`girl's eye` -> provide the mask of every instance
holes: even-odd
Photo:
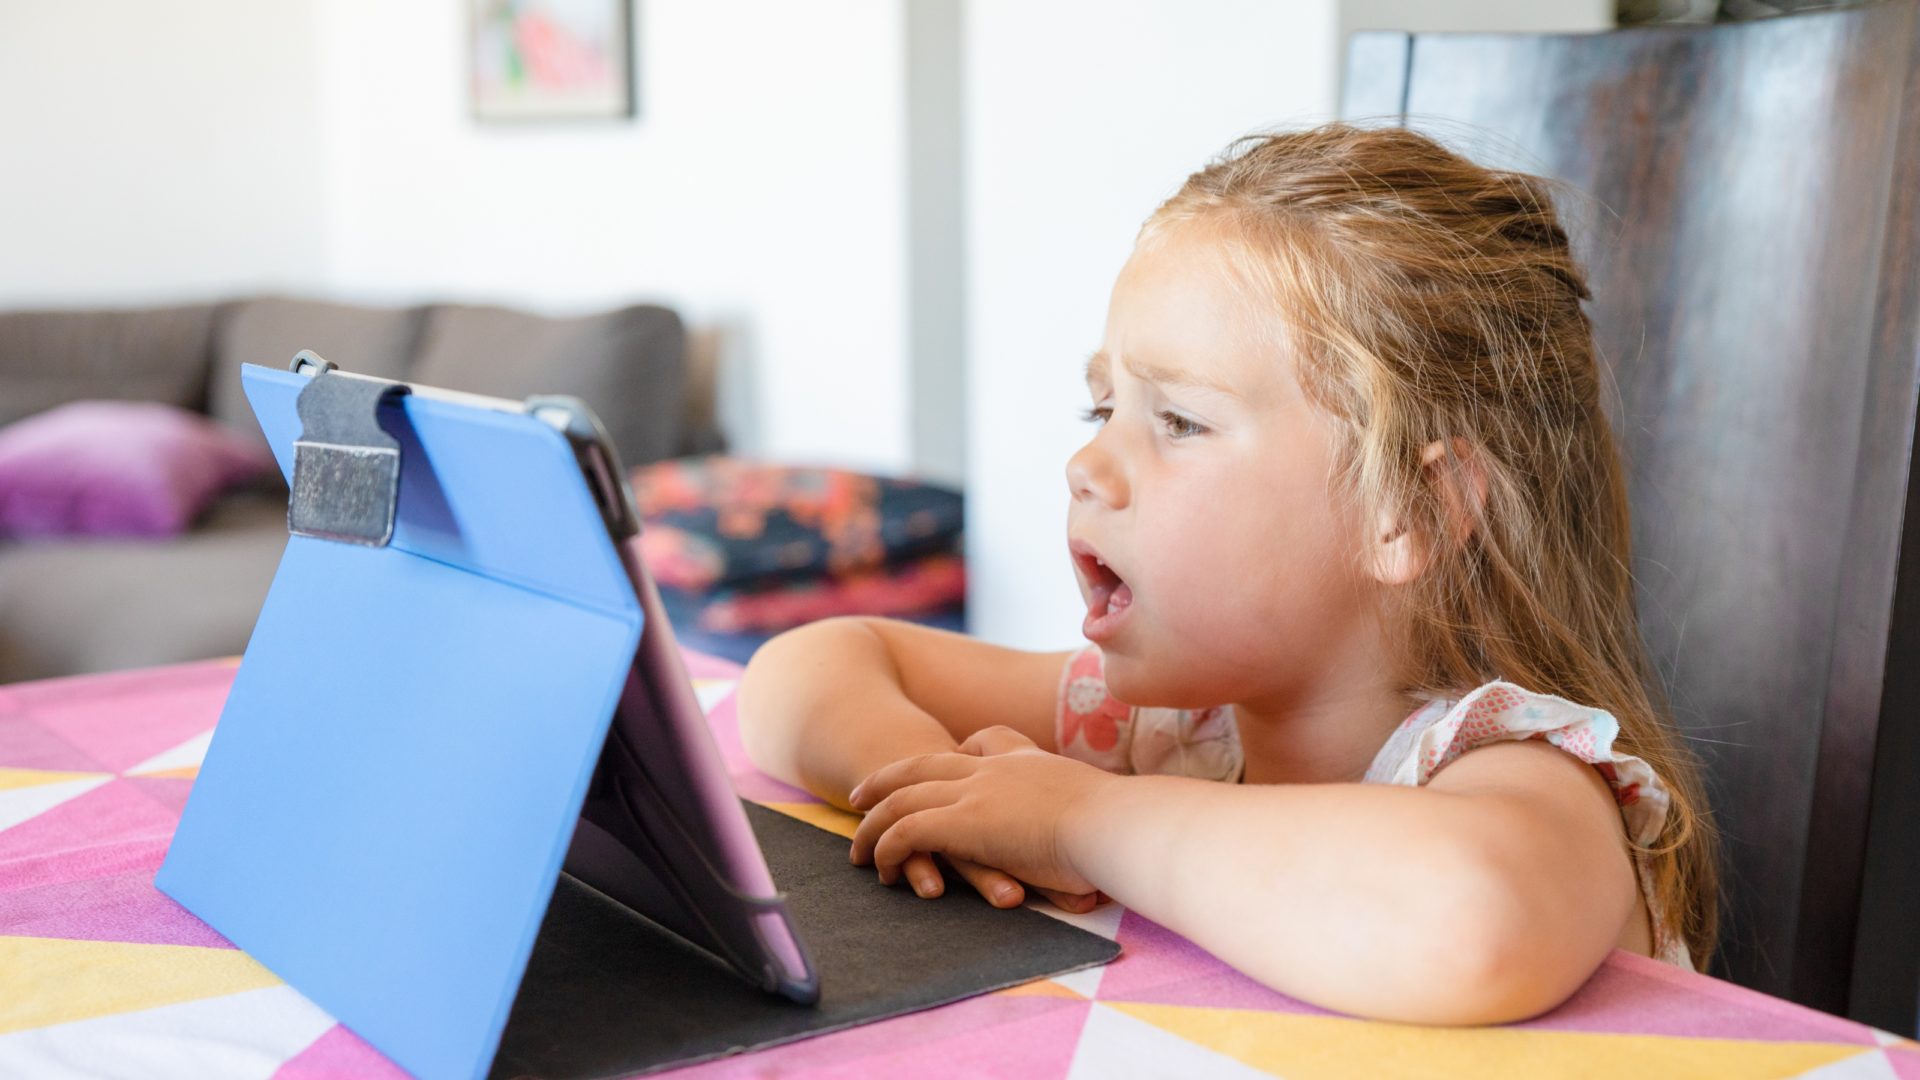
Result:
[[[1167,426],[1169,438],[1182,439],[1204,433],[1206,428],[1176,413],[1163,410],[1156,414]]]
[[[1087,422],[1098,423],[1103,423],[1110,418],[1112,409],[1108,407],[1095,406],[1082,411],[1081,418]]]

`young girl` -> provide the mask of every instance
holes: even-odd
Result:
[[[1482,168],[1412,131],[1332,125],[1239,141],[1151,215],[1113,289],[1103,343],[1086,367],[1094,435],[1068,462],[1067,552],[1088,607],[1081,650],[1029,654],[894,620],[849,618],[812,624],[770,641],[750,662],[739,691],[741,735],[759,768],[864,815],[849,856],[929,898],[942,892],[944,864],[999,907],[1021,903],[1026,886],[1077,912],[1106,896],[1189,938],[1265,985],[1332,1010],[1417,1023],[1501,1023],[1549,1010],[1578,989],[1614,947],[1695,966],[1712,950],[1716,896],[1713,843],[1694,762],[1664,721],[1635,621],[1626,492],[1600,397],[1584,277],[1538,177]]]

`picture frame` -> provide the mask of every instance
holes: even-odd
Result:
[[[510,123],[626,119],[636,115],[633,62],[633,0],[468,0],[469,95],[472,115],[477,121]]]

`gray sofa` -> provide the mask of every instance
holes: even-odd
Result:
[[[494,307],[436,304],[402,308],[364,307],[281,297],[138,310],[0,312],[0,426],[64,402],[92,398],[154,400],[202,411],[240,431],[259,434],[238,382],[243,361],[284,368],[297,350],[310,347],[346,370],[512,398],[535,393],[575,394],[594,406],[628,465],[722,448],[709,411],[693,402],[682,323],[671,310],[645,304],[588,316],[554,318]],[[226,493],[188,533],[164,540],[68,539],[0,541],[0,683],[236,654],[243,651],[286,540],[285,483],[274,473],[250,488]]]

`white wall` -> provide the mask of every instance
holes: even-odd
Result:
[[[254,0],[92,0],[80,4],[0,0],[0,307],[199,301],[253,288],[312,289],[323,283],[327,239],[321,216],[323,146],[318,144],[311,0],[265,4]]]
[[[321,7],[322,110],[331,152],[327,179],[331,285],[350,298],[403,301],[437,296],[492,300],[561,313],[645,298],[666,303],[721,341],[727,430],[741,452],[889,470],[909,463],[906,295],[904,29],[899,7],[860,0],[790,4],[764,0],[644,0],[638,8],[638,120],[507,126],[477,124],[467,116],[463,3],[328,0]]]

